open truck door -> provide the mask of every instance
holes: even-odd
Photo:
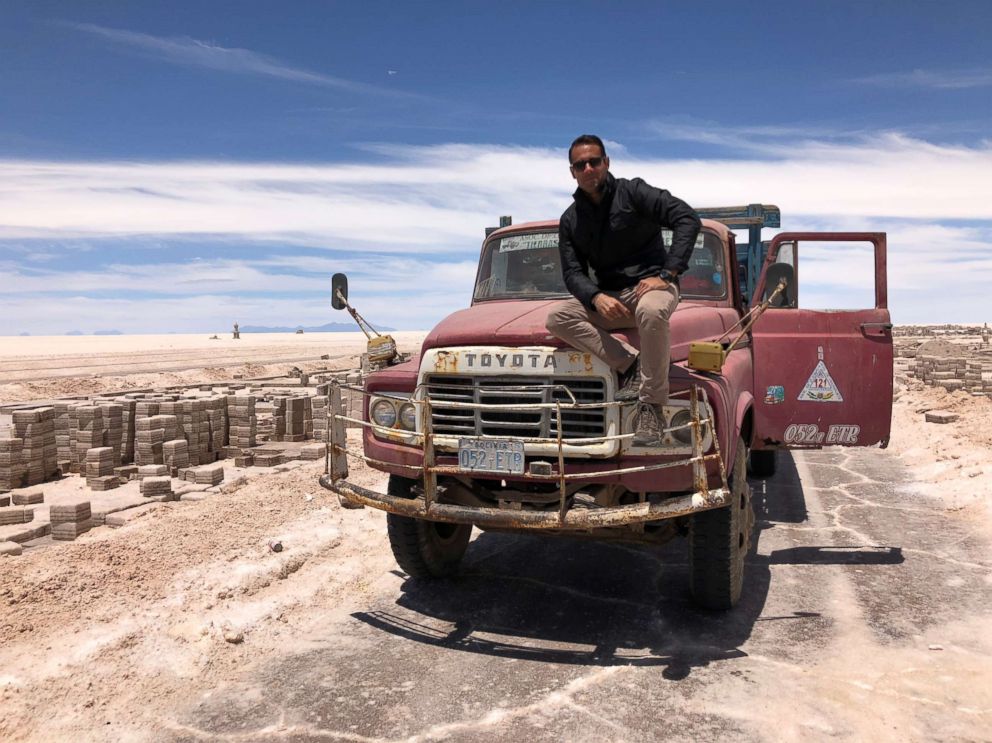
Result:
[[[769,307],[752,328],[755,393],[753,449],[817,447],[828,445],[865,446],[879,444],[885,448],[890,436],[893,372],[892,326],[887,306],[886,233],[782,233],[772,240],[751,302],[754,307],[784,275],[790,288]],[[869,242],[874,246],[875,306],[863,309],[811,310],[799,307],[798,296],[801,244]]]

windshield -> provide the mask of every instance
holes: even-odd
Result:
[[[569,295],[562,276],[558,248],[558,232],[543,232],[516,234],[488,241],[484,246],[474,296],[474,300],[509,299],[543,299],[560,297]],[[724,264],[722,243],[714,233],[702,232],[698,237],[686,271],[679,280],[682,299],[721,299],[727,297],[727,276]],[[666,229],[661,231],[666,248],[671,246],[672,232]]]
[[[558,248],[558,233],[555,231],[517,234],[490,241],[484,247],[474,296],[475,300],[514,298],[540,299],[568,295],[561,272]]]

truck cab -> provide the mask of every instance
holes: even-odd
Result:
[[[337,493],[344,506],[385,509],[391,547],[400,566],[413,577],[439,577],[456,571],[474,528],[659,544],[675,537],[688,537],[691,591],[698,604],[711,609],[730,609],[740,598],[753,521],[747,474],[773,475],[775,448],[887,444],[891,411],[892,344],[885,288],[885,235],[881,233],[786,233],[765,244],[761,269],[753,272],[753,290],[746,298],[734,233],[719,219],[704,219],[686,272],[681,276],[681,300],[670,321],[671,352],[670,391],[661,446],[639,447],[632,442],[636,404],[616,402],[617,376],[598,357],[567,347],[544,328],[550,307],[570,296],[561,277],[556,220],[504,226],[488,234],[483,243],[470,306],[445,317],[427,336],[418,355],[369,375],[363,388],[362,453],[347,451],[339,388],[332,389],[329,453],[321,485]],[[839,312],[803,310],[798,302],[800,244],[870,242],[876,258],[876,306]],[[357,457],[389,475],[387,492],[375,492],[348,481],[348,457]],[[719,371],[700,371],[688,363],[693,342],[721,343],[727,350]],[[760,304],[782,278],[787,287],[750,327],[746,307]],[[635,347],[640,343],[636,329],[616,331]],[[725,339],[736,331],[742,338],[732,348]]]

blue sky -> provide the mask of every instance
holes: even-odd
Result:
[[[0,288],[5,307],[0,334],[55,334],[68,331],[205,332],[240,324],[317,324],[348,319],[329,308],[329,275],[345,270],[358,307],[374,321],[405,329],[425,328],[468,302],[482,230],[504,213],[519,221],[557,217],[573,191],[564,149],[576,134],[591,130],[608,140],[614,174],[643,177],[699,206],[765,202],[781,206],[785,230],[825,229],[882,230],[889,232],[890,304],[895,322],[985,322],[992,260],[992,2],[764,2],[749,10],[737,3],[632,3],[46,2],[0,2]],[[801,250],[801,303],[813,306],[859,306],[870,293],[870,263],[858,250]]]

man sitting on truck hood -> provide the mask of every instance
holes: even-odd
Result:
[[[669,319],[679,300],[679,274],[685,270],[702,223],[691,207],[667,191],[650,186],[641,179],[615,178],[609,171],[610,161],[599,136],[584,134],[574,140],[569,149],[570,172],[578,184],[573,201],[560,218],[559,247],[564,280],[573,298],[553,306],[546,323],[548,331],[573,347],[594,354],[619,373],[617,400],[639,400],[635,445],[659,445],[663,420],[661,408],[668,400],[670,352]],[[637,326],[640,336],[640,352],[612,335],[609,331]],[[670,228],[673,233],[670,250],[665,249],[661,228]]]

